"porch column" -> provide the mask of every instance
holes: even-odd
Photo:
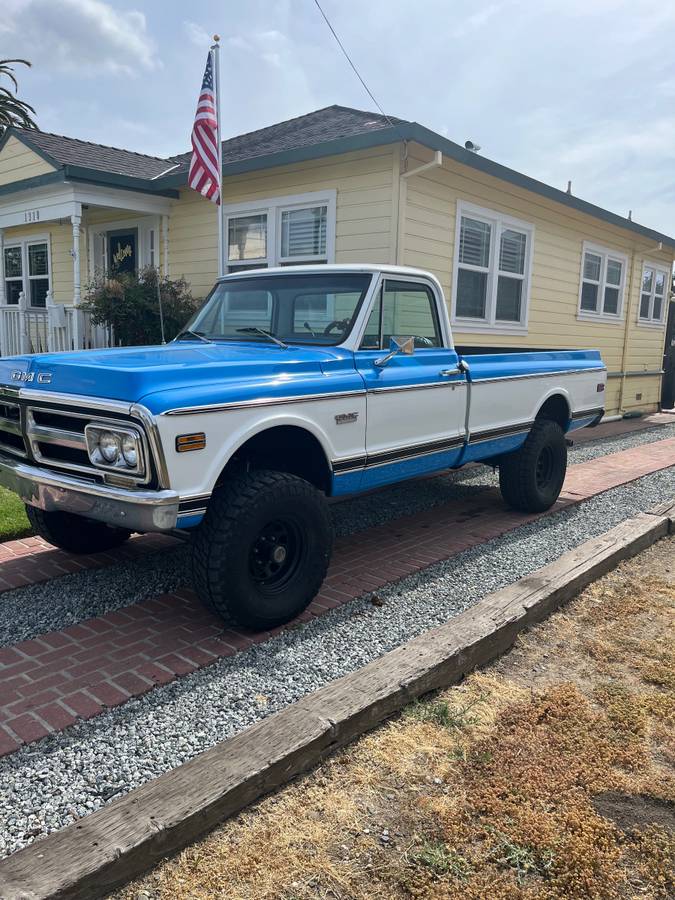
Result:
[[[8,344],[7,337],[5,330],[6,325],[5,316],[1,308],[6,304],[5,293],[4,266],[4,230],[0,228],[0,356],[7,355],[6,348]]]
[[[5,291],[4,268],[4,229],[0,229],[0,306],[5,305]],[[0,345],[1,347],[1,340]]]
[[[169,271],[168,255],[169,249],[169,219],[168,215],[162,215],[161,218],[162,240],[163,264],[163,273],[164,277],[168,277]]]
[[[79,308],[81,300],[80,244],[81,204],[77,203],[74,206],[74,213],[70,216],[72,228],[73,246],[71,252],[73,260],[73,297],[72,336],[74,349],[83,349],[83,343],[82,314]]]

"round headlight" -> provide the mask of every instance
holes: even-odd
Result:
[[[129,467],[134,468],[138,465],[138,449],[136,439],[130,435],[124,435],[122,441],[122,453],[125,461]]]
[[[108,463],[113,464],[118,460],[121,451],[119,437],[111,432],[104,432],[100,435],[99,442],[99,449],[104,460]]]

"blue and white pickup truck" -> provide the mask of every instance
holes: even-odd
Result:
[[[478,461],[498,467],[503,500],[520,511],[549,509],[559,495],[566,471],[567,432],[597,423],[603,415],[606,370],[598,351],[522,352],[461,356],[455,351],[441,285],[428,272],[392,266],[323,265],[239,272],[220,279],[188,327],[166,346],[0,358],[0,483],[23,498],[34,530],[49,542],[72,552],[98,552],[122,543],[133,532],[180,531],[191,536],[194,584],[203,601],[219,614],[254,628],[267,628],[292,618],[306,607],[320,587],[331,557],[332,533],[326,498],[359,492]]]

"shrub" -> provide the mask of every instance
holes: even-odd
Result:
[[[89,284],[81,307],[90,312],[93,324],[98,325],[113,326],[115,342],[127,346],[157,344],[161,343],[162,336],[158,295],[158,288],[161,295],[165,340],[170,340],[182,330],[200,304],[193,298],[186,280],[161,277],[156,269],[148,267],[137,273],[117,273],[110,275],[99,275]]]

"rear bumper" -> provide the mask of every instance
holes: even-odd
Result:
[[[27,504],[46,511],[61,511],[75,514],[111,525],[138,532],[168,531],[176,527],[179,503],[179,498],[176,492],[168,490],[155,491],[131,490],[94,483],[34,466],[2,455],[0,459],[0,485],[15,493]]]

